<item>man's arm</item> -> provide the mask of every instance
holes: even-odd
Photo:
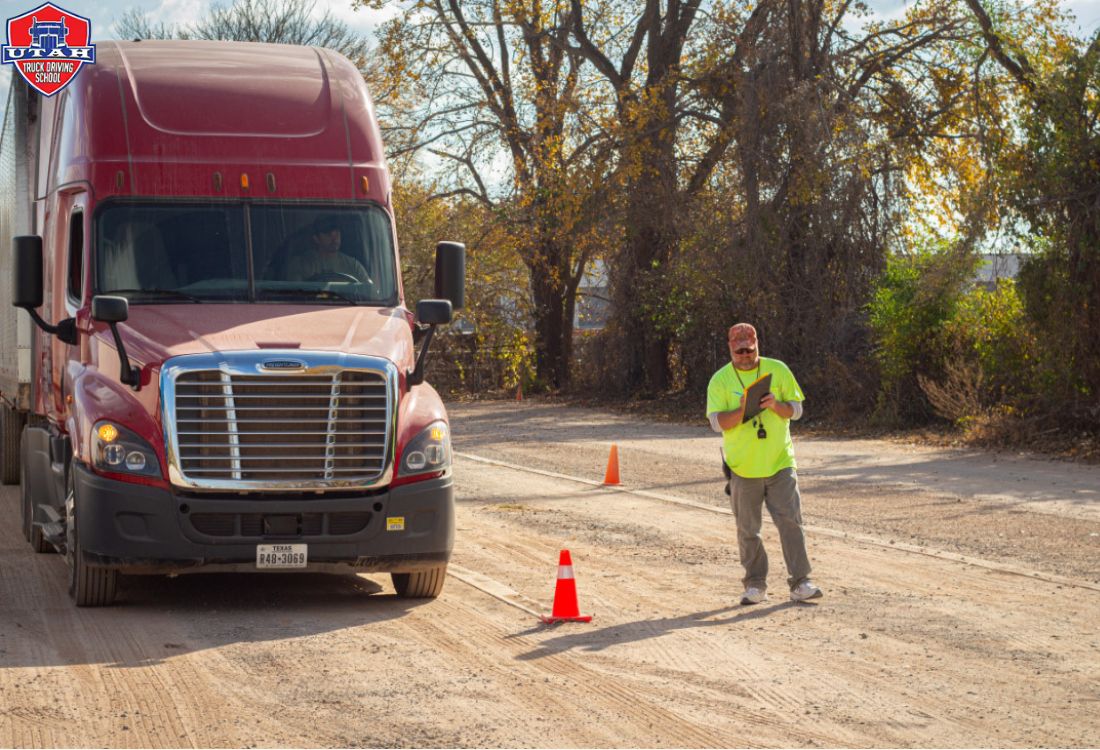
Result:
[[[729,411],[715,412],[708,415],[709,416],[712,428],[716,432],[720,432],[732,429],[737,426],[741,422],[744,409],[744,395],[742,395],[738,409]]]
[[[770,409],[779,416],[784,419],[791,420],[796,420],[802,416],[802,406],[801,402],[795,401],[786,402],[782,401],[777,401],[772,393],[768,393],[762,398],[760,403],[763,408]]]
[[[732,429],[741,423],[743,412],[743,407],[733,411],[720,412],[716,414],[716,420],[723,431]]]
[[[371,284],[371,276],[366,273],[366,268],[355,258],[350,255],[343,254],[350,261],[351,271],[347,272],[365,284]]]

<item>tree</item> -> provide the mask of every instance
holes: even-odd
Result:
[[[699,337],[683,327],[689,318],[712,328],[738,310],[768,318],[774,350],[807,362],[832,347],[869,295],[870,281],[882,265],[912,154],[946,124],[966,92],[946,86],[926,98],[924,74],[944,72],[935,52],[959,40],[961,21],[948,2],[926,3],[908,19],[851,30],[856,3],[818,0],[767,0],[702,4],[688,0],[643,0],[617,16],[599,5],[573,0],[573,49],[590,61],[614,93],[613,137],[618,146],[614,186],[624,196],[624,243],[614,262],[615,343],[630,390],[658,393],[669,386],[669,344]],[[708,317],[696,314],[708,295],[717,301]],[[708,219],[727,222],[723,233],[707,225]],[[699,360],[687,368],[698,377]]]
[[[431,154],[437,163],[436,178],[446,184],[437,197],[469,196],[500,217],[528,273],[533,301],[537,379],[545,386],[558,387],[568,384],[576,290],[595,249],[594,236],[600,217],[589,198],[601,165],[593,157],[593,141],[585,136],[581,59],[563,45],[571,11],[568,4],[551,0],[527,2],[424,0],[409,5],[383,30],[381,47],[389,78],[413,80],[418,96],[407,98],[401,107],[384,110],[391,150],[398,159],[413,154]]]
[[[171,38],[225,40],[292,44],[330,48],[346,56],[361,70],[367,70],[369,57],[369,42],[333,16],[329,9],[317,14],[315,0],[235,0],[230,6],[215,4],[192,24],[175,26],[163,23],[152,24],[145,12],[135,8],[125,12],[115,24],[115,33],[122,39],[167,39]]]
[[[1021,114],[1024,138],[1016,148],[1006,149],[1005,162],[1013,205],[1038,233],[1050,240],[1045,251],[1030,258],[1021,271],[1021,284],[1028,314],[1041,333],[1051,363],[1062,373],[1053,399],[1058,419],[1100,427],[1100,409],[1095,405],[1100,388],[1100,272],[1100,116],[1100,30],[1085,43],[1078,44],[1064,36],[1052,38],[1048,55],[1029,53],[1005,13],[995,17],[980,0],[966,0],[991,56],[1017,82],[1024,104]]]
[[[668,388],[670,329],[661,316],[668,288],[664,281],[680,242],[687,201],[703,187],[734,137],[730,122],[736,99],[728,78],[764,23],[768,4],[766,0],[750,13],[741,34],[722,42],[733,42],[727,55],[715,53],[716,47],[697,44],[701,0],[649,0],[625,6],[571,0],[571,41],[567,49],[589,61],[612,92],[613,112],[608,119],[608,137],[616,146],[616,171],[610,185],[622,198],[623,241],[611,261],[613,319],[608,335],[611,346],[609,352],[616,388],[657,393]],[[702,124],[690,133],[698,144],[692,165],[685,168],[683,135],[692,121]],[[696,108],[693,94],[708,106]],[[728,12],[722,5],[715,5],[716,15]]]

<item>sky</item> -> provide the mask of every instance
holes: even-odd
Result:
[[[56,5],[91,19],[93,38],[114,39],[113,24],[127,9],[136,8],[144,10],[153,21],[174,24],[191,22],[214,3],[209,0],[53,0]],[[351,0],[316,0],[317,11],[329,9],[335,17],[347,23],[349,28],[369,35],[383,16],[382,12],[365,9],[354,11],[351,7]],[[1080,28],[1087,34],[1100,27],[1100,0],[1063,0],[1062,5],[1076,16]],[[915,0],[869,0],[868,4],[874,12],[884,17],[891,17],[904,12],[905,7],[913,4]],[[40,0],[0,0],[4,19],[19,14],[39,4]],[[222,5],[231,4],[229,0],[223,0]]]
[[[185,24],[196,19],[215,3],[210,0],[53,0],[55,5],[90,19],[92,40],[116,38],[113,28],[116,20],[127,10],[137,8],[145,11],[152,23]],[[334,17],[344,22],[354,31],[369,35],[386,16],[383,12],[366,9],[352,10],[351,0],[316,0],[315,6],[318,12],[329,9]],[[1079,30],[1086,36],[1094,32],[1100,27],[1100,0],[1062,0],[1062,6],[1076,17]],[[874,13],[886,19],[902,14],[907,6],[914,4],[915,0],[867,0],[868,5]],[[24,13],[45,0],[0,0],[1,18],[6,19]],[[10,74],[7,69],[0,69],[0,111],[5,107]],[[232,0],[222,0],[221,5],[230,5]],[[2,35],[6,43],[6,27]]]
[[[209,0],[52,0],[55,5],[83,16],[91,20],[93,40],[117,38],[113,31],[114,22],[127,10],[137,8],[145,11],[153,22],[163,22],[171,24],[188,23],[203,15],[208,8],[216,4],[227,6],[232,4],[231,0],[216,3]],[[336,18],[346,23],[352,30],[370,34],[381,15],[376,11],[366,10],[352,11],[351,0],[316,0],[315,8],[319,13],[328,8]],[[4,19],[20,14],[40,4],[46,0],[0,0]]]

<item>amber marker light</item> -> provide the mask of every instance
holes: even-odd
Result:
[[[117,428],[111,424],[103,424],[98,429],[98,437],[105,442],[110,443],[117,439],[119,433]]]
[[[438,441],[444,439],[445,435],[445,430],[441,427],[435,427],[431,429],[430,435],[432,440]]]
[[[368,194],[370,190],[370,185],[369,176],[363,175],[361,178],[361,187],[364,194]]]
[[[242,190],[248,190],[250,185],[249,178],[247,174],[241,173],[240,184]]]

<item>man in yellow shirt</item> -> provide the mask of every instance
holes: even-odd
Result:
[[[728,340],[731,362],[714,374],[709,383],[707,397],[707,414],[713,429],[722,434],[725,459],[732,474],[730,481],[731,503],[737,524],[740,561],[745,570],[742,605],[756,604],[766,600],[768,562],[761,536],[762,508],[765,504],[779,532],[787,570],[791,600],[802,601],[822,596],[822,592],[809,578],[811,570],[805,544],[790,422],[801,417],[804,395],[787,365],[779,360],[760,357],[756,329],[748,323],[738,323],[728,330]],[[744,422],[745,394],[752,382],[771,374],[770,392],[759,401],[763,411]]]

